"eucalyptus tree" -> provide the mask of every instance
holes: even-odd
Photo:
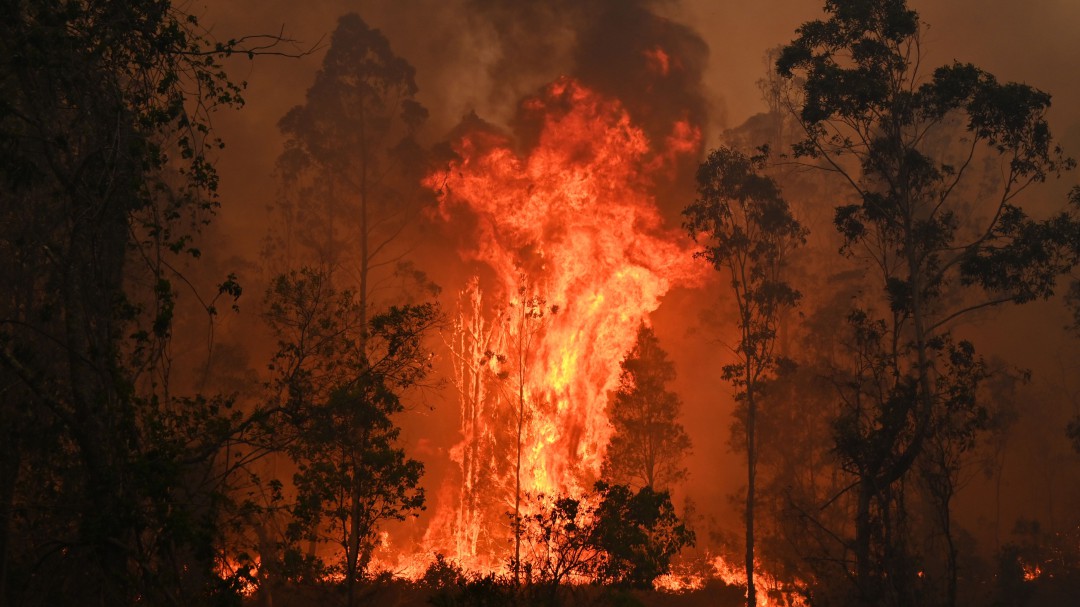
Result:
[[[378,533],[385,522],[414,516],[424,508],[425,494],[419,482],[423,472],[423,463],[408,457],[400,443],[400,430],[394,417],[405,409],[401,399],[406,391],[422,382],[430,370],[432,360],[425,347],[426,335],[440,318],[433,304],[394,306],[364,321],[355,293],[335,290],[327,274],[306,268],[276,278],[268,295],[266,319],[280,341],[273,363],[278,405],[288,421],[276,426],[297,469],[292,481],[296,492],[289,509],[292,516],[285,539],[289,547],[287,559],[297,563],[305,559],[297,545],[303,539],[315,544],[326,543],[340,547],[340,556],[323,567],[311,556],[308,570],[293,574],[298,577],[336,573],[343,576],[349,606],[356,603],[356,585],[365,575],[378,542]]]
[[[437,311],[429,304],[411,305],[419,297],[433,296],[437,290],[409,260],[412,243],[408,235],[417,223],[425,155],[416,138],[428,112],[416,99],[415,69],[392,49],[388,38],[353,12],[340,17],[320,69],[301,104],[288,111],[278,124],[286,144],[277,164],[283,192],[275,211],[282,220],[270,239],[267,258],[272,272],[271,301],[297,319],[310,318],[305,309],[314,303],[306,292],[315,281],[342,300],[322,312],[322,320],[339,328],[327,343],[338,350],[314,353],[310,365],[335,369],[322,391],[303,401],[312,414],[302,416],[290,452],[301,472],[294,478],[300,496],[293,511],[309,538],[325,539],[328,526],[334,529],[345,556],[341,561],[350,604],[355,600],[355,584],[365,575],[379,521],[408,515],[422,507],[424,493],[417,485],[422,467],[399,450],[394,415],[402,411],[403,392],[420,382],[427,362],[421,344],[427,329],[437,322]],[[304,373],[287,381],[304,380]]]
[[[806,135],[794,148],[795,156],[835,174],[856,201],[836,203],[835,224],[844,241],[843,252],[864,262],[876,282],[877,300],[867,298],[850,317],[862,379],[849,386],[836,427],[836,447],[846,469],[855,477],[856,505],[852,549],[858,592],[865,603],[912,603],[915,571],[896,522],[903,516],[898,483],[902,483],[952,411],[950,393],[967,388],[950,380],[947,362],[960,355],[979,365],[970,343],[952,340],[948,330],[955,321],[979,310],[1010,303],[1018,304],[1053,296],[1059,277],[1076,264],[1075,234],[1080,227],[1075,204],[1047,218],[1034,218],[1023,206],[1021,195],[1030,186],[1075,165],[1053,144],[1046,118],[1051,96],[1026,84],[1004,83],[972,64],[956,62],[925,71],[918,14],[903,0],[827,0],[824,19],[804,23],[776,61],[779,75],[802,82],[788,104]],[[979,183],[978,164],[994,163],[1001,176],[993,184]],[[948,603],[955,602],[955,584],[950,584]]]
[[[294,269],[291,264],[309,265],[329,274],[338,288],[348,288],[356,294],[362,316],[377,311],[380,292],[384,300],[397,275],[426,281],[414,271],[407,257],[413,243],[406,236],[419,218],[420,179],[426,166],[417,135],[429,113],[418,101],[414,67],[392,50],[389,40],[354,12],[340,17],[322,65],[302,104],[293,108],[278,122],[286,144],[277,164],[283,192],[275,211],[282,221],[271,237],[268,253],[276,271]]]
[[[727,147],[713,150],[697,172],[698,198],[683,211],[688,232],[705,247],[695,255],[707,260],[727,276],[736,305],[738,341],[732,348],[736,361],[723,367],[723,377],[735,387],[737,401],[745,407],[742,423],[747,453],[747,490],[745,506],[746,538],[747,606],[757,605],[754,579],[754,509],[757,455],[756,438],[758,407],[762,391],[784,362],[776,351],[778,329],[784,312],[797,304],[802,295],[784,280],[790,252],[805,241],[805,231],[793,215],[775,182],[759,172],[767,162],[764,156],[750,157]]]

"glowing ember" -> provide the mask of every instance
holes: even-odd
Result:
[[[532,494],[579,494],[596,479],[611,430],[605,412],[609,391],[616,387],[620,360],[633,345],[637,329],[674,283],[695,285],[707,270],[694,261],[690,247],[680,232],[665,230],[650,191],[653,177],[663,175],[679,155],[698,152],[700,133],[687,122],[677,123],[659,149],[654,148],[618,102],[606,99],[565,77],[522,104],[523,122],[539,126],[537,143],[524,157],[518,154],[511,139],[488,129],[466,134],[453,144],[459,158],[444,171],[429,176],[424,184],[438,191],[441,219],[474,225],[474,234],[460,255],[489,266],[495,278],[483,299],[477,282],[462,292],[462,310],[451,349],[455,357],[455,379],[461,394],[463,442],[452,453],[462,470],[462,488],[456,497],[444,490],[427,539],[429,547],[472,569],[497,569],[505,562],[511,536],[505,513],[514,509],[519,394],[524,397],[521,491]],[[524,374],[524,386],[517,385],[517,373]]]
[[[251,597],[258,589],[258,582],[256,578],[256,573],[261,565],[261,560],[257,556],[251,563],[244,563],[229,557],[219,559],[216,573],[221,580],[230,580],[238,584],[238,590],[241,595]]]
[[[672,593],[683,593],[701,590],[707,580],[716,579],[730,586],[746,587],[747,580],[745,569],[741,566],[730,563],[723,556],[713,556],[708,558],[704,570],[700,569],[684,571],[675,571],[670,574],[657,578],[653,584],[656,589]],[[755,584],[758,590],[756,597],[758,607],[804,607],[806,604],[802,597],[793,593],[790,587],[767,573],[763,573],[759,562],[755,566]]]

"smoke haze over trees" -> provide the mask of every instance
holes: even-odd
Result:
[[[1080,155],[1080,46],[1074,42],[1080,8],[1067,3],[767,0],[744,4],[687,0],[320,2],[135,3],[38,0],[13,4],[0,32],[0,604],[522,604],[669,603],[678,591],[711,604],[745,604],[748,570],[758,605],[1067,605],[1080,589],[1080,190],[1072,156]]]

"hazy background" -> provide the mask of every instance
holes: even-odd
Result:
[[[245,110],[217,115],[215,126],[227,145],[219,163],[223,207],[211,237],[219,239],[219,263],[243,273],[254,266],[267,226],[266,209],[277,193],[272,173],[282,142],[276,123],[290,108],[303,102],[339,15],[353,10],[386,34],[395,52],[416,66],[420,100],[431,113],[424,142],[436,143],[469,111],[497,124],[509,121],[521,96],[562,74],[609,69],[612,79],[621,78],[617,65],[606,66],[600,53],[584,52],[573,43],[586,33],[614,38],[597,42],[597,50],[619,43],[620,28],[606,28],[563,9],[569,1],[415,0],[335,1],[233,0],[187,6],[219,40],[254,33],[283,33],[305,49],[322,41],[322,50],[297,59],[270,57],[230,62],[231,77],[248,82]],[[1002,79],[1021,81],[1054,94],[1050,125],[1072,155],[1080,155],[1080,41],[1080,3],[1073,0],[943,0],[911,3],[930,27],[923,40],[926,67],[958,60],[972,62]],[[1067,320],[1058,301],[985,317],[978,341],[981,350],[1035,371],[1035,380],[1027,390],[1001,489],[1013,498],[1001,521],[1023,515],[1054,519],[1077,492],[1076,459],[1064,439],[1064,422],[1080,408],[1076,339],[1060,330]],[[625,3],[667,17],[694,49],[694,32],[701,42],[701,83],[688,82],[681,98],[701,106],[706,148],[721,144],[723,133],[765,109],[755,82],[765,74],[764,52],[791,39],[798,24],[821,15],[819,0],[689,1],[630,2]],[[679,378],[674,388],[684,398],[684,424],[694,444],[687,494],[725,526],[738,528],[738,510],[728,502],[745,477],[743,457],[728,448],[732,403],[729,387],[720,380],[718,346],[694,331],[686,311],[698,308],[704,292],[676,289],[653,317],[656,333],[676,364]],[[404,422],[412,456],[428,463],[425,484],[433,496],[447,460],[445,450],[458,439],[446,428],[456,428],[456,401],[450,391],[427,393]],[[1078,180],[1075,174],[1027,193],[1027,200],[1059,205],[1068,186]],[[992,517],[977,487],[961,497],[973,522]],[[659,202],[671,219],[691,200],[676,192]],[[244,314],[256,314],[262,294],[249,290],[240,302]],[[257,368],[269,355],[254,351],[250,357]],[[453,292],[462,285],[443,283],[444,290]],[[233,330],[251,330],[241,322]],[[261,344],[254,335],[246,343]]]

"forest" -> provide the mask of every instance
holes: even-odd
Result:
[[[718,7],[702,0],[476,0],[292,3],[237,0],[213,6],[170,0],[7,0],[0,30],[0,607],[153,605],[263,607],[349,606],[1042,606],[1073,605],[1080,594],[1080,184],[1080,87],[1066,73],[1080,56],[1077,7],[964,2],[945,8],[916,0],[774,0]]]

